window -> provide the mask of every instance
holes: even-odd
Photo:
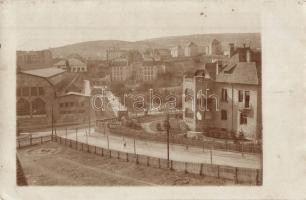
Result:
[[[45,106],[45,102],[42,99],[39,98],[35,99],[32,103],[32,114],[37,115],[46,114]]]
[[[23,99],[19,99],[21,100],[18,100],[17,105],[17,115],[20,116],[26,115],[30,115],[30,104],[27,100]]]
[[[40,87],[38,88],[39,92],[39,96],[44,96],[44,88],[42,87]]]
[[[65,107],[68,107],[69,105],[67,101],[65,104]]]
[[[61,103],[59,104],[61,108],[64,107],[64,103]]]
[[[245,91],[245,108],[249,108],[250,106],[250,92],[249,91]]]
[[[31,96],[37,96],[38,94],[38,88],[36,87],[31,87]]]
[[[223,88],[222,87],[221,96],[221,100],[227,102],[227,89]]]
[[[238,92],[238,100],[239,102],[243,102],[243,92],[244,91],[240,90]]]
[[[25,87],[23,88],[22,89],[22,96],[29,96],[29,87]]]
[[[74,105],[74,103],[72,102],[70,102],[70,106],[73,107]]]
[[[21,88],[17,88],[17,92],[16,93],[17,97],[21,96]]]
[[[240,113],[240,124],[247,124],[247,117],[244,113]]]
[[[221,110],[221,120],[227,120],[227,111],[225,110]]]

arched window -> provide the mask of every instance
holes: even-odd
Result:
[[[21,99],[17,101],[17,115],[19,116],[30,115],[30,103],[28,101],[24,99]]]
[[[37,115],[46,114],[45,103],[42,99],[38,98],[36,98],[32,103],[32,113],[33,115]]]

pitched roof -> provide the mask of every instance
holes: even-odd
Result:
[[[66,65],[66,60],[61,60],[53,64],[55,66],[59,66]]]
[[[48,78],[65,72],[65,70],[55,67],[52,67],[50,68],[36,69],[32,70],[22,71],[23,73],[37,76],[45,78]]]
[[[227,66],[218,74],[216,78],[216,82],[236,83],[243,84],[251,84],[258,85],[259,81],[258,80],[258,75],[257,71],[256,64],[255,62],[240,62],[235,64],[231,64]]]
[[[205,70],[207,74],[211,77],[211,79],[215,80],[216,78],[216,73],[217,63],[206,63],[205,66]]]
[[[78,59],[74,58],[69,58],[68,61],[69,65],[85,65],[85,63],[84,63]]]
[[[194,46],[198,46],[194,43],[192,42],[188,42],[190,43],[187,43],[186,47]]]

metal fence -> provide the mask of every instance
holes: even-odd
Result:
[[[254,169],[234,167],[229,166],[209,164],[203,163],[197,163],[185,162],[170,160],[169,163],[166,159],[132,153],[129,153],[100,147],[73,140],[68,139],[58,136],[42,136],[44,137],[30,138],[30,137],[16,140],[19,148],[30,145],[41,144],[45,142],[53,141],[58,143],[80,151],[91,153],[98,155],[120,160],[120,161],[131,162],[141,165],[163,169],[168,169],[180,172],[195,174],[223,179],[231,180],[236,184],[258,185],[262,185],[262,170],[258,169]]]
[[[212,149],[225,151],[232,152],[246,153],[255,154],[262,153],[261,145],[252,143],[234,143],[231,141],[208,140],[204,140],[185,138],[179,135],[170,135],[170,143],[179,145],[199,147],[204,149]],[[112,134],[122,136],[144,140],[151,141],[166,143],[168,137],[164,134],[160,134],[160,135],[144,133],[140,130],[124,130],[120,128],[108,129]],[[104,127],[97,126],[96,131],[103,133],[105,132]]]

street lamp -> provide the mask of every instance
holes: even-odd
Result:
[[[169,118],[169,114],[167,111],[167,116],[166,118],[165,125],[167,133],[167,167],[169,167],[169,160],[170,162],[169,153],[169,141],[170,127]]]

